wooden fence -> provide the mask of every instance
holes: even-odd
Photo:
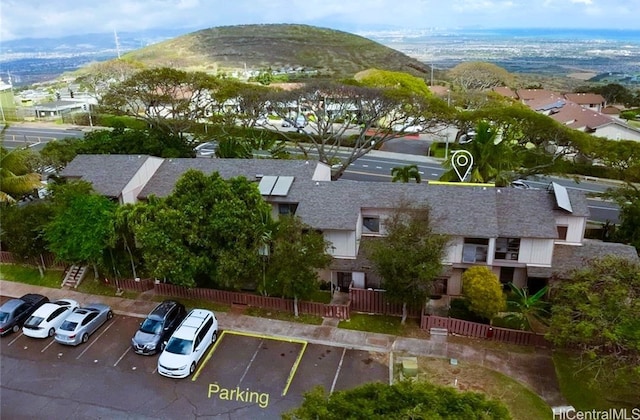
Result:
[[[294,312],[294,303],[292,299],[287,299],[276,297],[271,297],[239,292],[233,292],[213,289],[199,288],[188,288],[165,283],[153,284],[154,292],[159,295],[176,297],[177,298],[206,300],[224,304],[249,306],[281,311],[290,312]],[[326,304],[314,302],[298,301],[298,309],[300,313],[324,317],[337,318],[343,320],[349,319],[350,315],[349,305]],[[129,282],[125,285],[121,285],[122,288],[128,288]]]
[[[16,257],[13,253],[6,251],[0,251],[0,263],[19,264],[41,265],[44,263],[45,268],[56,268],[63,269],[67,266],[63,263],[59,262],[55,260],[55,256],[52,254],[44,254],[40,257],[34,257],[26,260],[22,260]]]
[[[385,292],[382,290],[376,290],[355,288],[351,287],[349,290],[349,294],[351,305],[351,310],[357,312],[379,314],[397,316],[402,316],[402,305],[389,302],[385,297]],[[422,308],[414,307],[407,307],[408,317],[417,318],[421,317]]]
[[[490,326],[490,325],[471,322],[454,318],[447,318],[427,315],[423,315],[421,319],[421,328],[428,331],[432,328],[446,328],[448,332],[469,337],[481,338],[513,344],[522,345],[547,347],[550,345],[543,335],[527,331],[515,330]]]

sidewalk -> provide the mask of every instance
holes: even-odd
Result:
[[[467,344],[444,342],[434,339],[417,339],[384,334],[341,329],[328,322],[323,325],[312,325],[268,319],[232,313],[216,312],[221,329],[271,336],[283,339],[294,339],[306,341],[310,343],[383,353],[400,353],[404,355],[453,358],[481,365],[508,375],[527,385],[552,406],[567,404],[560,392],[549,350],[538,349],[533,353],[520,353],[502,350],[493,350]],[[0,280],[0,294],[9,297],[19,297],[28,293],[38,293],[46,296],[51,300],[65,298],[74,299],[82,305],[97,301],[110,305],[115,314],[144,318],[159,302],[144,300],[135,300],[112,296],[95,296],[71,290],[50,288]]]

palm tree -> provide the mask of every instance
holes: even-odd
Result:
[[[511,180],[513,172],[521,167],[522,162],[522,158],[518,148],[507,141],[498,137],[499,130],[484,120],[477,125],[475,138],[471,141],[462,147],[472,154],[474,166],[470,173],[470,180],[467,182],[478,183],[486,183],[493,182],[498,186],[507,186]],[[440,179],[443,181],[453,181],[458,178],[452,164],[451,156],[448,161],[445,162],[445,166],[449,168]],[[466,172],[466,168],[460,172]]]
[[[511,316],[519,318],[521,328],[525,328],[527,322],[532,330],[536,330],[535,326],[539,326],[540,324],[547,325],[549,312],[546,308],[546,303],[542,299],[548,290],[547,285],[533,295],[529,295],[527,286],[520,288],[509,282],[509,286],[515,297],[508,300],[508,304],[516,308],[518,313]]]
[[[27,158],[30,152],[26,149],[14,149],[10,151],[0,146],[0,202],[7,202],[11,203],[36,189],[40,186],[41,177],[40,174],[32,172],[27,164]]]
[[[417,165],[413,164],[401,167],[396,167],[392,168],[391,173],[393,182],[401,182],[408,183],[411,179],[415,179],[416,183],[421,183],[421,176],[419,171]]]

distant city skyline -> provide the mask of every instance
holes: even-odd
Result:
[[[68,0],[3,0],[0,10],[0,42],[26,38],[56,38],[64,36],[119,31],[137,32],[151,29],[170,28],[174,30],[184,29],[184,33],[217,26],[248,24],[284,23],[306,24],[351,32],[374,30],[392,30],[436,28],[443,29],[468,28],[585,28],[639,30],[640,0],[450,0],[444,2],[440,0],[304,0],[238,0],[230,2],[225,0],[118,0],[81,2]]]

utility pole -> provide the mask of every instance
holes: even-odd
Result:
[[[434,71],[433,63],[432,65],[431,63],[430,69],[431,67],[430,78],[430,87],[434,86],[433,85]]]

